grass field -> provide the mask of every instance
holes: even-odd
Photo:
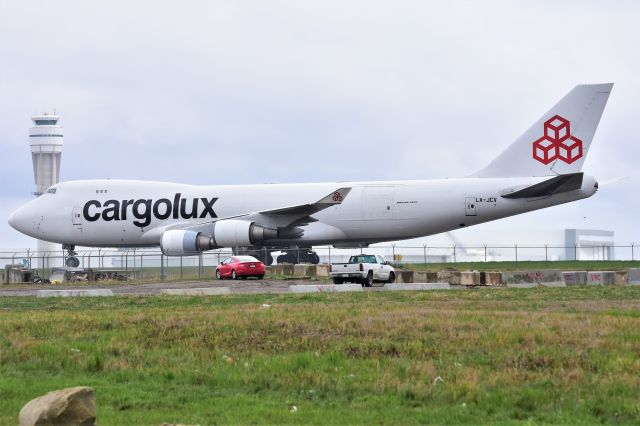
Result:
[[[231,423],[401,424],[430,423],[640,423],[640,287],[573,287],[538,289],[495,289],[429,292],[387,292],[340,294],[219,296],[206,298],[162,297],[47,299],[8,297],[0,299],[0,424],[16,424],[18,411],[26,401],[54,389],[79,385],[93,386],[97,392],[98,422],[102,425],[179,423],[194,424]]]

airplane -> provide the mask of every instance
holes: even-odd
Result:
[[[598,190],[598,181],[582,172],[582,167],[613,85],[609,83],[576,86],[483,169],[470,176],[453,179],[283,184],[227,185],[200,186],[174,183],[127,180],[85,180],[62,182],[54,185],[43,194],[12,213],[8,221],[13,228],[31,237],[60,244],[67,250],[67,266],[78,266],[74,246],[107,247],[159,247],[168,256],[191,255],[218,248],[231,248],[236,253],[249,249],[264,250],[263,261],[271,264],[271,250],[330,245],[340,248],[364,247],[374,243],[416,238],[453,230],[590,197]]]

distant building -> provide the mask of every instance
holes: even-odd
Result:
[[[568,260],[615,260],[614,231],[597,230],[565,229],[565,241],[566,251],[565,258]]]

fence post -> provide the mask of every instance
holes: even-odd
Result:
[[[548,262],[548,246],[549,245],[545,244],[545,262]]]
[[[453,257],[454,263],[457,263],[456,250],[456,244],[454,244],[453,247]]]
[[[631,244],[632,254],[632,259],[630,260],[634,261],[634,243]]]
[[[27,249],[28,265],[29,268],[31,268],[31,262],[30,249]]]
[[[426,245],[427,244],[423,245],[424,262],[424,266],[425,272],[427,269],[427,258],[426,249]]]
[[[395,244],[393,244],[392,247],[392,255],[393,263],[397,262],[396,261],[395,250]]]
[[[129,250],[127,248],[127,251],[125,253],[125,277],[127,281],[129,277],[128,274],[128,254]]]
[[[486,264],[487,260],[487,246],[485,243],[484,248],[484,261]]]
[[[517,263],[518,259],[518,247],[516,243],[515,245],[515,260]]]
[[[183,275],[183,256],[180,256],[180,278],[182,281]]]
[[[164,255],[165,254],[161,253],[161,273],[160,277],[162,281],[163,280],[165,279],[164,264]]]
[[[331,264],[331,245],[329,245],[328,248],[328,254],[329,260],[329,264]]]
[[[574,260],[577,261],[577,244],[574,244]]]

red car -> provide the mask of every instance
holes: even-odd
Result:
[[[238,278],[245,279],[252,276],[262,280],[265,274],[265,268],[264,263],[251,256],[232,256],[221,262],[216,268],[216,278],[219,279],[230,278],[234,280]]]

